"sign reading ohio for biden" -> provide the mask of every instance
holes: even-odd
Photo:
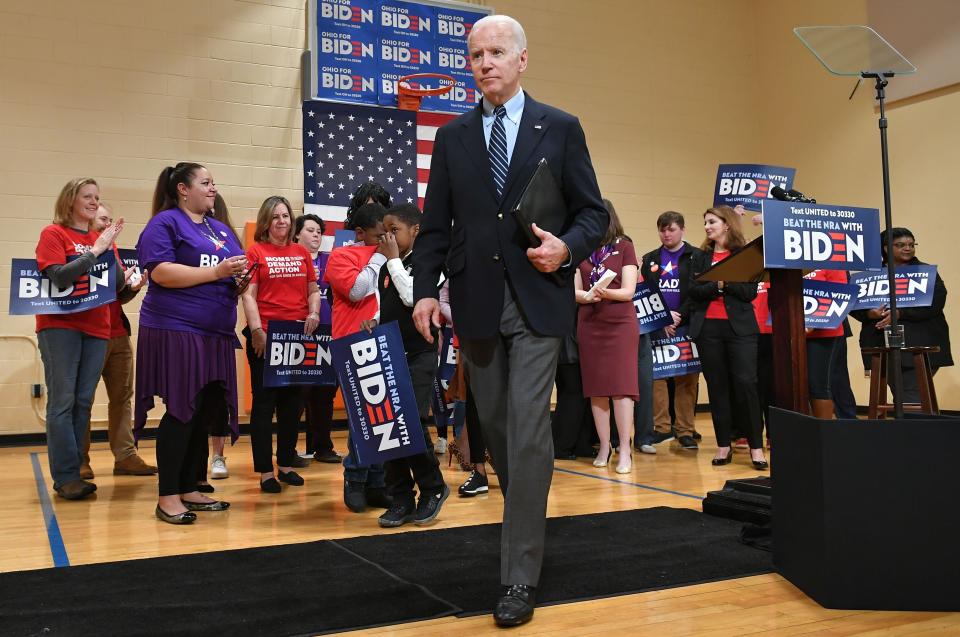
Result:
[[[895,272],[895,290],[897,306],[901,308],[912,307],[927,307],[932,305],[937,272],[936,265],[911,265],[896,267]],[[889,305],[889,284],[886,271],[876,273],[863,272],[851,275],[851,283],[857,286],[857,296],[854,309],[873,309]]]
[[[66,314],[77,313],[98,307],[116,300],[115,259],[113,251],[108,251],[103,253],[90,271],[82,276],[72,285],[62,289],[54,285],[46,276],[39,272],[36,260],[30,259],[12,259],[9,310],[9,315]],[[68,262],[79,257],[68,257]]]
[[[679,327],[673,337],[656,338],[650,339],[653,352],[653,379],[655,380],[701,372],[701,365],[697,345],[687,336],[687,327]]]
[[[788,191],[792,186],[796,170],[792,168],[752,164],[721,164],[718,168],[714,198],[714,206],[727,205],[733,207],[741,204],[748,210],[757,212],[761,211],[761,202],[772,197],[771,192],[776,186]]]
[[[805,328],[812,329],[832,329],[838,327],[846,316],[853,308],[857,289],[855,285],[825,281],[811,280],[804,280],[803,285]]]
[[[355,446],[360,464],[379,464],[391,459],[414,455],[425,451],[425,444],[401,335],[396,321],[376,327],[372,332],[362,331],[331,341],[331,351],[347,414],[351,440]]]
[[[771,268],[852,270],[878,270],[881,266],[879,216],[877,209],[775,201],[764,201],[763,206],[763,237],[764,267]]]
[[[640,281],[637,286],[633,301],[641,335],[649,333],[673,323],[673,318],[659,290],[652,290],[645,282]]]
[[[336,381],[330,349],[330,326],[321,324],[312,336],[304,334],[304,323],[299,321],[281,321],[271,320],[268,325],[267,341],[264,356],[265,360],[263,383],[264,387],[282,387],[294,385],[335,385]]]

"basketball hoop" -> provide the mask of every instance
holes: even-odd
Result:
[[[403,76],[398,81],[398,109],[415,111],[419,110],[422,98],[426,96],[432,96],[444,94],[452,90],[456,86],[456,82],[452,76],[436,73],[420,73]],[[435,88],[422,87],[424,79],[435,79],[448,84]]]

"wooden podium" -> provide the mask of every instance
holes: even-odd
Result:
[[[806,271],[799,269],[768,269],[764,267],[763,236],[753,240],[700,275],[697,280],[755,283],[768,280],[771,284],[768,300],[773,326],[774,384],[774,404],[781,408],[804,414],[809,414],[809,390],[807,372],[806,341],[803,306],[803,276]]]

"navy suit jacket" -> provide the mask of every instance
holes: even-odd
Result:
[[[483,130],[481,105],[437,130],[422,221],[414,252],[414,299],[438,297],[436,282],[444,268],[450,281],[450,302],[456,330],[461,338],[476,339],[492,337],[498,333],[505,286],[509,280],[529,328],[542,336],[561,336],[573,332],[576,309],[572,278],[577,265],[593,252],[606,232],[609,218],[603,204],[582,129],[577,117],[537,102],[527,94],[502,200],[497,200]],[[567,220],[559,236],[572,252],[572,264],[561,269],[563,283],[536,270],[525,255],[530,244],[511,212],[542,157],[546,158],[567,203]]]

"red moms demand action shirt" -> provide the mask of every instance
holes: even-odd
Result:
[[[51,224],[42,229],[36,251],[36,258],[40,272],[53,265],[66,265],[70,256],[79,256],[91,250],[99,236],[97,232],[90,230],[84,232],[56,224]],[[86,311],[68,314],[58,314],[36,315],[36,332],[51,328],[70,329],[98,338],[109,339],[111,335],[110,303]]]
[[[257,305],[263,329],[267,330],[269,320],[304,320],[308,313],[308,284],[317,280],[312,258],[309,252],[301,245],[293,243],[280,247],[268,242],[258,242],[248,249],[246,254],[249,262],[258,265],[250,281],[257,286]]]

